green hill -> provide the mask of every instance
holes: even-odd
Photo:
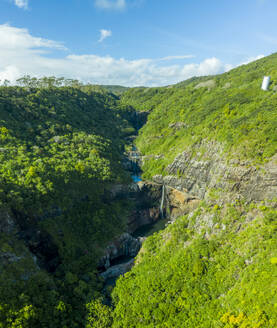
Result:
[[[127,87],[125,87],[117,85],[101,85],[101,87],[102,87],[108,91],[116,95],[121,95],[126,92],[129,88]]]
[[[123,102],[133,105],[136,109],[151,110],[147,123],[141,130],[136,144],[142,153],[144,178],[165,184],[167,188],[176,188],[188,194],[187,200],[197,198],[200,202],[199,207],[188,214],[178,218],[163,231],[147,238],[132,270],[119,280],[113,292],[114,307],[113,318],[113,327],[206,327],[277,327],[276,309],[277,295],[276,286],[277,272],[276,261],[277,241],[276,237],[277,219],[276,153],[277,149],[277,54],[268,57],[220,75],[192,79],[171,87],[148,89],[129,89],[122,98]],[[264,74],[272,77],[272,83],[268,92],[260,90]]]
[[[275,54],[264,59],[240,67],[222,75],[208,77],[204,83],[202,78],[196,78],[183,86],[181,84],[168,88],[155,89],[156,93],[153,99],[146,97],[146,107],[152,110],[148,118],[148,122],[140,132],[137,144],[143,155],[153,154],[158,155],[166,154],[165,158],[156,162],[150,159],[144,167],[145,177],[149,178],[155,174],[159,173],[163,174],[165,168],[180,151],[193,147],[205,140],[216,140],[221,142],[229,156],[233,153],[235,157],[247,159],[257,163],[262,163],[276,153],[277,147],[277,120],[276,116],[277,94],[273,89],[277,81],[276,65],[277,61],[277,55]],[[272,83],[269,92],[265,92],[260,89],[262,80],[264,75],[271,75]],[[122,99],[132,92],[136,99],[129,100],[130,104],[142,102],[142,94],[135,90],[129,90]],[[182,128],[176,128],[176,124],[182,126]],[[145,95],[151,93],[150,88]]]
[[[221,75],[193,78],[172,86],[156,88],[129,88],[83,85],[77,81],[51,78],[34,79],[27,77],[21,87],[0,87],[0,327],[15,327],[158,328],[255,328],[275,328],[277,324],[276,310],[277,248],[277,53],[258,61],[239,67]],[[113,197],[106,191],[113,186],[124,186],[131,181],[123,165],[123,155],[128,137],[135,135],[139,116],[144,121],[149,112],[148,119],[134,142],[140,152],[144,179],[151,195],[151,185],[156,199],[160,189],[163,200],[162,212],[172,216],[165,229],[150,236],[144,242],[131,271],[119,278],[111,294],[112,300],[105,300],[101,292],[103,284],[97,273],[97,262],[107,244],[126,229],[127,218],[132,212],[132,202]],[[271,75],[270,91],[261,91],[263,75]]]
[[[97,261],[107,242],[124,231],[126,224],[126,218],[130,204],[123,200],[113,200],[105,197],[105,191],[111,184],[124,184],[130,181],[122,166],[122,156],[125,145],[125,138],[134,129],[121,115],[122,107],[112,95],[90,91],[84,92],[77,88],[67,87],[25,88],[15,87],[0,87],[0,237],[0,327],[44,327],[79,326],[85,319],[85,303],[99,295],[99,281],[95,274]]]

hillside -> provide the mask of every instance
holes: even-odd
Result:
[[[170,86],[155,88],[126,88],[105,86],[83,85],[74,80],[44,79],[38,80],[29,78],[19,87],[0,87],[0,328],[18,327],[155,328],[212,328],[275,328],[277,324],[276,308],[277,252],[277,53],[220,75],[195,78]],[[273,79],[268,92],[260,90],[263,75],[269,75]],[[143,181],[131,182],[130,172],[140,175],[141,168]],[[149,226],[148,234],[137,234],[137,229]],[[104,279],[110,275],[115,280],[121,274],[116,283]],[[139,250],[133,268],[133,258]]]
[[[42,327],[79,326],[85,321],[86,303],[98,296],[101,284],[95,273],[97,262],[108,242],[123,232],[126,226],[126,218],[131,204],[126,201],[109,198],[104,191],[112,185],[129,183],[130,177],[122,167],[122,156],[125,146],[125,139],[134,129],[120,114],[122,110],[114,96],[92,91],[84,92],[77,88],[67,87],[0,87],[0,212],[0,327]]]
[[[149,89],[129,89],[121,100],[143,110],[151,110],[147,123],[140,131],[136,144],[142,155],[144,178],[165,186],[167,197],[166,211],[173,222],[166,229],[147,238],[132,270],[119,280],[113,292],[113,297],[115,309],[113,313],[114,321],[113,327],[251,327],[277,327],[276,309],[277,247],[276,231],[277,227],[277,96],[276,92],[277,76],[277,54],[243,66],[221,75],[192,79],[169,88]],[[263,75],[272,76],[272,83],[268,92],[260,90]],[[185,215],[175,217],[177,200]],[[198,201],[198,208],[190,209],[191,200]],[[172,201],[172,191],[180,198]]]
[[[161,155],[159,161],[149,158],[146,162],[144,168],[145,177],[149,178],[156,174],[164,174],[167,167],[181,151],[199,148],[200,152],[205,150],[200,147],[201,143],[215,140],[220,142],[229,157],[233,154],[236,159],[247,159],[256,164],[265,162],[276,153],[277,145],[277,136],[276,132],[277,124],[276,114],[277,96],[273,89],[277,79],[276,72],[277,54],[250,64],[240,67],[222,75],[208,77],[204,83],[202,78],[193,80],[184,86],[180,85],[162,89],[156,93],[152,100],[145,99],[149,109],[153,109],[148,118],[148,123],[140,132],[137,144],[143,155]],[[260,89],[262,79],[265,74],[270,75],[272,79],[271,92],[265,92]],[[140,101],[142,95],[138,95],[131,103]],[[124,96],[131,92],[130,89]],[[137,94],[136,89],[133,94]],[[150,93],[149,89],[146,94]]]

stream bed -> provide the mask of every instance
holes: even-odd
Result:
[[[145,239],[155,233],[165,228],[169,220],[164,214],[165,190],[163,185],[162,194],[156,199],[155,203],[151,204],[152,198],[148,199],[147,188],[146,189],[146,195],[141,189],[133,194],[132,199],[137,199],[138,205],[138,211],[142,211],[143,213],[140,226],[132,232],[123,234],[118,240],[113,242],[108,248],[109,250],[105,256],[99,273],[104,280],[104,287],[102,291],[108,303],[110,302],[110,294],[116,283],[116,280],[130,270],[134,264],[134,260],[138,253]],[[141,155],[133,145],[126,157],[126,168],[130,173],[132,180],[136,184],[143,181],[141,175],[142,171],[140,166],[141,162],[140,160]],[[147,204],[148,208],[144,209],[141,201]],[[153,212],[155,217],[152,218]],[[133,218],[136,218],[135,213]],[[148,222],[152,222],[149,225]]]

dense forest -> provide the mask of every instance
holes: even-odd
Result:
[[[130,178],[123,169],[121,161],[125,145],[125,138],[135,130],[123,116],[128,117],[128,109],[123,109],[116,97],[102,90],[94,91],[95,87],[84,87],[74,82],[74,86],[61,86],[51,80],[44,79],[44,86],[27,77],[21,87],[0,87],[0,137],[1,141],[0,156],[0,201],[1,211],[0,240],[1,249],[0,274],[0,327],[78,327],[85,322],[86,304],[98,296],[101,285],[95,274],[96,263],[105,245],[115,236],[124,231],[128,209],[131,205],[123,200],[111,200],[104,194],[111,184],[128,183]],[[11,217],[16,217],[16,223],[11,221]]]
[[[277,292],[276,288],[277,270],[277,196],[276,192],[277,112],[277,54],[270,56],[220,75],[194,78],[172,86],[156,88],[132,88],[86,85],[74,80],[24,77],[18,81],[18,86],[9,86],[6,81],[0,90],[0,327],[96,327],[100,328],[163,327],[273,328],[277,326]],[[198,199],[199,206],[172,220],[165,229],[145,239],[131,271],[118,279],[111,295],[111,303],[105,300],[101,292],[103,282],[97,273],[97,262],[108,242],[126,230],[126,220],[132,209],[132,202],[111,197],[107,191],[115,184],[128,185],[131,180],[123,165],[123,154],[128,146],[129,137],[136,134],[135,112],[149,113],[147,122],[140,130],[135,142],[142,155],[143,179],[158,182],[167,188],[173,188],[169,181],[182,182],[185,186],[181,191],[188,194],[188,201]],[[269,91],[261,91],[260,86],[264,75],[270,75],[272,81]]]

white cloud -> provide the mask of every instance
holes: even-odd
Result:
[[[121,10],[125,8],[126,6],[126,1],[124,0],[95,0],[95,6],[102,9],[111,10]]]
[[[100,40],[99,38],[98,42],[104,42],[102,41],[108,37],[112,36],[112,31],[110,30],[101,29],[100,32]]]
[[[5,51],[19,51],[29,49],[49,48],[52,49],[67,50],[62,43],[42,38],[36,37],[31,36],[27,29],[21,28],[12,27],[8,24],[0,25],[0,46],[1,52]]]
[[[260,59],[265,57],[266,56],[262,54],[254,57],[250,57],[248,58],[239,65],[246,65],[252,62]]]
[[[175,56],[169,56],[161,58],[158,60],[165,61],[175,60],[190,59],[196,57],[192,55],[177,55]]]
[[[35,37],[30,34],[27,29],[23,29],[12,27],[8,25],[0,25],[0,80],[8,79],[13,82],[21,76],[27,74],[38,77],[55,75],[71,78],[76,78],[86,82],[101,84],[118,84],[126,86],[137,86],[141,85],[150,86],[159,86],[173,84],[194,76],[217,74],[227,70],[231,67],[223,63],[218,58],[209,58],[199,63],[177,64],[172,64],[165,62],[161,63],[160,59],[144,59],[130,60],[123,58],[117,59],[110,56],[100,56],[92,54],[75,55],[77,54],[63,55],[56,56],[54,51],[66,49],[62,43],[42,38]],[[181,56],[171,56],[166,58],[178,58]],[[51,57],[45,55],[52,51]]]
[[[9,65],[11,66],[7,66],[2,70],[4,71],[0,71],[0,81],[8,80],[14,82],[16,78],[20,76],[20,73],[17,67],[15,66]]]
[[[19,7],[20,8],[27,9],[28,7],[28,0],[14,0],[15,5]]]

